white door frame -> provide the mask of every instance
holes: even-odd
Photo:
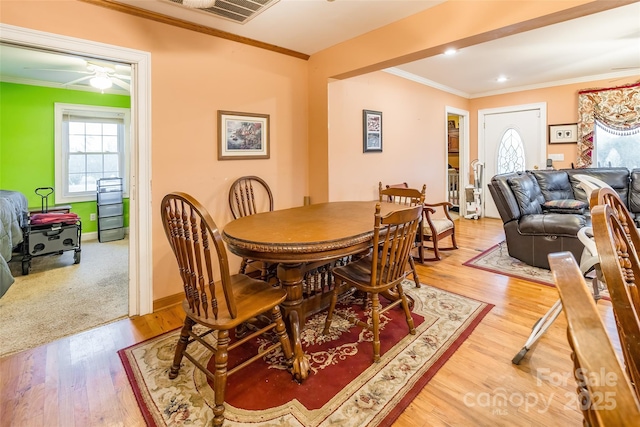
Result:
[[[56,51],[63,53],[75,54],[131,64],[131,113],[130,175],[129,274],[129,316],[152,313],[153,309],[152,274],[151,179],[151,69],[151,53],[97,42],[28,29],[0,23],[0,41],[21,45]]]
[[[467,214],[466,209],[466,200],[465,187],[468,181],[469,173],[469,111],[449,106],[445,106],[445,118],[443,126],[445,127],[445,136],[448,132],[448,122],[447,117],[450,115],[456,115],[460,117],[459,122],[459,210],[460,218]],[[445,168],[445,183],[448,183],[448,172]],[[447,149],[445,149],[445,164],[448,164]],[[446,200],[448,202],[448,188],[445,194]],[[448,139],[445,139],[445,147],[448,147]]]
[[[485,151],[485,115],[496,114],[525,111],[539,109],[541,114],[540,127],[541,142],[539,147],[540,153],[540,159],[546,159],[547,123],[547,105],[545,101],[540,103],[525,104],[520,105],[478,110],[478,158],[480,163],[485,164],[486,162],[484,157]],[[483,187],[487,185],[492,177],[486,175],[486,170],[483,179]],[[491,196],[487,194],[483,194],[482,201],[482,210],[484,213],[484,205],[487,197]],[[546,165],[546,161],[541,164]]]

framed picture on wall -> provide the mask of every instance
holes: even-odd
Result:
[[[267,159],[270,157],[269,146],[269,115],[263,114],[247,113],[227,111],[218,111],[218,160],[247,159]]]
[[[369,110],[363,110],[363,152],[382,152],[382,112]]]
[[[549,144],[556,144],[577,143],[578,138],[577,135],[577,124],[563,124],[559,125],[549,125]]]

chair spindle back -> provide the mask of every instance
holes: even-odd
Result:
[[[410,253],[414,245],[415,238],[422,214],[422,204],[392,212],[382,217],[380,213],[380,204],[377,204],[375,214],[373,247],[380,249],[372,253],[372,263],[371,286],[379,286],[404,279],[407,272],[406,268]]]
[[[245,176],[238,179],[231,185],[229,195],[229,205],[234,219],[255,214],[267,210],[266,203],[268,203],[268,210],[273,212],[274,206],[273,195],[267,183],[262,179],[256,176]]]
[[[201,204],[188,194],[178,192],[169,194],[164,197],[161,204],[161,215],[165,232],[177,261],[184,288],[185,295],[191,314],[202,319],[217,319],[221,315],[218,311],[218,299],[223,293],[215,291],[217,286],[222,288],[229,316],[235,319],[237,312],[233,292],[229,285],[230,279],[226,249],[216,225],[208,212]],[[220,282],[216,282],[216,254],[220,278]]]
[[[621,222],[619,213],[609,205],[597,205],[591,210],[594,235],[603,275],[609,292],[626,367],[630,378],[635,387],[636,394],[640,399],[640,294],[637,287],[640,282],[640,263],[637,250],[638,246],[637,238],[638,234],[632,223],[631,230]]]

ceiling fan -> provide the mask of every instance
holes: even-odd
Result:
[[[122,80],[125,79],[130,81],[130,76],[121,74],[117,74],[115,68],[110,66],[106,66],[89,63],[87,65],[87,71],[79,71],[79,73],[87,74],[86,76],[73,80],[64,84],[66,86],[88,80],[90,85],[98,89],[103,90],[110,88],[114,84],[127,91],[130,91],[130,84]]]
[[[45,71],[50,71],[67,72],[85,74],[85,76],[63,83],[63,86],[68,86],[88,80],[91,86],[102,91],[111,88],[114,84],[124,90],[130,91],[130,83],[123,80],[130,81],[131,77],[128,75],[117,73],[116,69],[117,65],[111,64],[101,64],[86,62],[86,70],[55,69],[39,68],[36,70]]]

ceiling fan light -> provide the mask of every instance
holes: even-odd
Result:
[[[98,76],[91,78],[89,82],[92,87],[102,90],[112,87],[112,82],[110,78],[108,76],[104,75],[98,75]]]

